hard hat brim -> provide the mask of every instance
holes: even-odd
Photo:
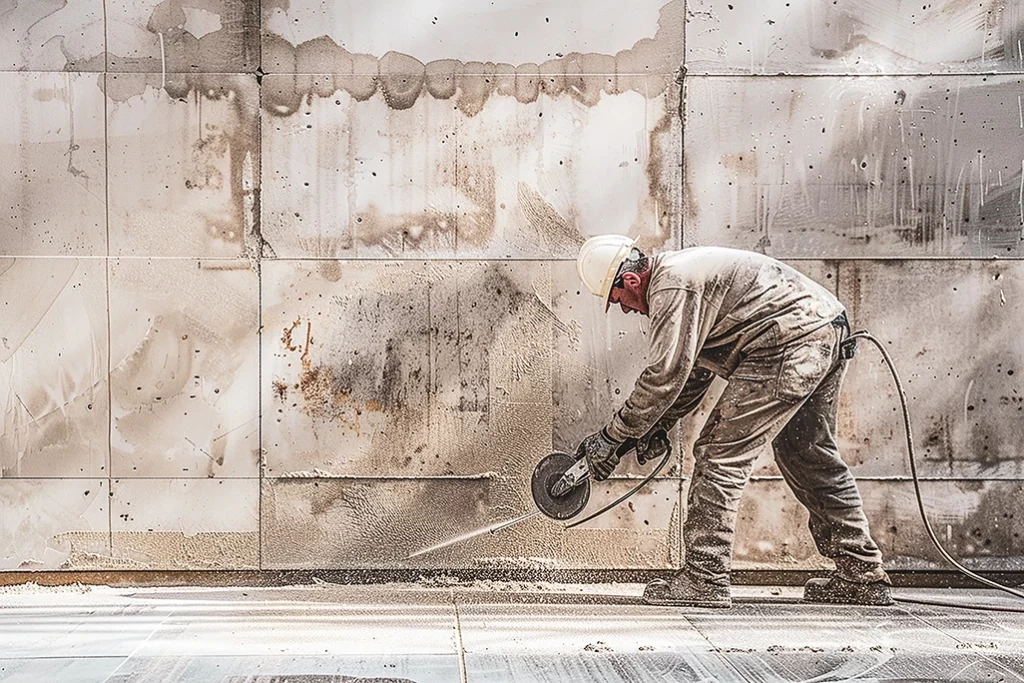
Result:
[[[614,283],[617,278],[619,270],[626,259],[639,241],[639,238],[633,240],[630,244],[623,246],[615,259],[616,264],[614,273],[611,273],[608,280],[607,291],[603,293],[606,304],[605,309],[606,314],[610,309],[611,304],[610,297],[611,292],[614,288]]]

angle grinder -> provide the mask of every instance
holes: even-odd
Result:
[[[585,458],[578,459],[566,453],[556,451],[543,458],[534,469],[531,482],[531,490],[537,509],[510,520],[499,522],[441,542],[409,554],[410,559],[448,547],[487,534],[494,534],[542,515],[558,521],[568,520],[578,515],[588,505],[591,489],[591,471]],[[660,461],[653,471],[635,486],[611,503],[577,521],[565,525],[566,529],[580,525],[606,512],[633,495],[657,476],[669,461],[672,451],[667,434],[664,430],[658,430],[651,438],[644,454],[637,452],[637,461],[641,466],[659,457]],[[616,451],[620,459],[636,448],[638,440],[630,439],[620,445]]]
[[[591,492],[591,472],[586,458],[578,459],[564,452],[555,451],[542,459],[534,469],[531,480],[532,497],[539,511],[549,518],[560,521],[571,519],[580,513],[588,504]],[[666,460],[665,456],[672,451],[666,431],[660,430],[651,437],[648,449],[643,455],[637,450],[637,461],[642,466],[652,460],[660,457]],[[617,448],[616,455],[621,458],[637,448],[637,439],[628,439]],[[625,498],[621,499],[592,516],[602,513]],[[627,497],[638,490],[639,486],[628,492]],[[649,476],[640,486],[649,481]]]

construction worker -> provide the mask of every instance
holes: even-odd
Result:
[[[618,465],[617,447],[629,438],[638,439],[637,454],[642,459],[661,430],[667,431],[700,404],[716,374],[729,382],[694,445],[695,462],[683,531],[685,565],[668,581],[649,582],[642,597],[649,604],[730,607],[730,568],[738,504],[760,446],[771,442],[779,469],[800,502],[810,511],[809,527],[819,552],[835,562],[836,569],[829,578],[811,579],[804,588],[805,601],[881,605],[892,604],[889,583],[878,546],[872,539],[854,478],[837,451],[836,428],[840,388],[854,345],[844,307],[831,293],[787,265],[758,253],[715,247],[697,247],[647,257],[629,237],[607,234],[586,240],[577,259],[578,275],[589,291],[627,314],[635,312],[651,318],[649,360],[629,397],[607,425],[582,441],[575,456],[587,458],[594,480],[605,480]]]

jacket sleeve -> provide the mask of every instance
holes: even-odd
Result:
[[[651,338],[648,365],[639,377],[631,394],[606,428],[608,435],[619,441],[642,436],[672,407],[689,377],[697,356],[709,332],[711,320],[704,310],[703,298],[700,292],[691,289],[673,288],[660,291],[651,296],[650,307],[652,316]]]

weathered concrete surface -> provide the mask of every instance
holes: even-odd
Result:
[[[108,476],[108,378],[105,264],[103,259],[50,258],[0,258],[0,405],[0,477],[81,477],[86,479]]]
[[[292,478],[265,480],[262,512],[263,566],[268,568],[451,567],[475,568],[481,571],[522,568],[583,568],[607,561],[616,566],[666,568],[678,562],[679,479],[659,479],[632,500],[632,504],[575,529],[565,531],[559,523],[540,517],[493,535],[488,534],[408,561],[409,554],[449,539],[535,510],[528,491],[528,478],[495,477],[488,479],[392,479]],[[595,489],[588,510],[611,502],[637,482],[619,479]]]
[[[386,90],[365,98],[345,90],[328,76],[272,76],[264,79],[264,237],[279,257],[392,257],[569,258],[586,237],[604,232],[626,232],[640,236],[645,247],[662,248],[678,242],[678,87],[665,88],[664,92],[600,94],[584,106],[568,93],[545,93],[525,103],[515,98],[511,83],[478,103],[457,100],[454,107],[448,93],[415,90],[400,107]]]
[[[10,98],[0,114],[0,201],[0,253],[7,255],[41,256],[45,255],[106,256],[106,191],[104,135],[104,95],[95,75],[56,73],[0,73],[0,90]],[[61,201],[54,201],[54,187],[61,187]],[[0,25],[0,35],[10,35]]]
[[[547,0],[528,4],[507,0],[481,6],[469,0],[457,0],[435,6],[412,4],[398,0],[369,4],[349,0],[327,4],[309,0],[263,3],[263,25],[265,32],[298,46],[323,36],[355,53],[382,55],[392,51],[415,56],[425,62],[453,59],[482,62],[540,63],[556,57],[556,52],[586,52],[593,59],[631,49],[638,41],[657,35],[660,16],[667,14],[664,0],[643,0],[632,3],[627,13],[613,0],[601,0],[597,2]],[[633,71],[642,72],[664,57],[663,50],[647,49],[641,62],[631,65]],[[679,2],[668,4],[673,8],[672,25],[663,27],[678,39],[682,34],[681,12],[675,9]],[[587,61],[576,67],[597,73],[608,71],[607,66]]]
[[[0,533],[5,542],[0,546],[0,569],[29,571],[40,570],[75,569],[89,564],[90,557],[109,557],[109,484],[107,479],[65,478],[1,478],[0,484]],[[71,536],[82,536],[88,542],[72,543]]]
[[[1024,63],[1021,41],[1024,36],[1024,11],[1016,0],[987,0],[967,3],[949,0],[927,3],[899,0],[883,3],[861,0],[830,2],[820,0],[691,0],[687,5],[687,67],[694,73],[749,73],[753,74],[802,73],[918,73],[1022,71]]]
[[[247,261],[207,260],[151,260],[111,259],[109,291],[111,338],[111,475],[117,477],[254,477],[259,473],[259,437],[258,278]]]
[[[218,73],[253,72],[259,65],[259,3],[248,0],[136,0],[130,2],[105,3],[101,0],[37,1],[15,0],[0,11],[0,34],[6,36],[0,48],[0,71],[89,71],[177,73],[199,72]]]
[[[761,250],[778,257],[822,257],[1021,256],[1022,211],[1020,197],[1023,167],[1019,151],[1024,144],[1020,96],[1022,77],[1008,76],[757,78],[688,77],[685,157],[686,245],[715,244]]]
[[[134,0],[112,4],[106,10],[108,55],[106,69],[113,72],[192,72],[225,73],[253,72],[259,65],[259,3],[251,0]]]
[[[1019,486],[1017,328],[1019,275],[1014,264],[941,259],[1021,256],[1021,9],[1018,2],[911,4],[648,0],[614,12],[602,2],[384,3],[217,0],[143,0],[111,4],[75,1],[15,3],[0,12],[0,71],[10,99],[0,117],[0,348],[0,474],[7,499],[3,566],[12,568],[477,567],[523,566],[657,568],[676,566],[691,450],[711,403],[678,427],[676,457],[652,489],[584,529],[567,531],[543,519],[408,563],[406,553],[530,510],[529,470],[550,449],[566,450],[609,418],[644,365],[646,324],[604,312],[577,284],[572,257],[586,235],[630,233],[652,252],[695,244],[737,245],[785,257],[846,300],[856,321],[889,340],[913,398],[925,475],[929,509],[955,549],[983,567],[1013,569],[1021,550],[1011,522]],[[842,448],[861,480],[869,515],[892,566],[931,568],[936,560],[915,520],[892,389],[869,349],[863,347],[851,371],[841,415]],[[743,507],[736,564],[770,569],[820,566],[803,522],[765,448]],[[629,458],[614,482],[596,487],[592,507],[623,491],[644,471]],[[779,671],[749,656],[735,666],[772,678]],[[482,654],[496,672],[517,664]]]
[[[1017,501],[1023,488],[1018,481],[937,480],[922,483],[923,500],[932,525],[943,544],[952,555],[976,570],[1021,571],[1024,546],[1016,519]],[[808,516],[783,481],[776,479],[751,481],[742,501],[737,529],[734,564],[737,569],[751,569],[769,566],[780,569],[806,569],[830,567],[831,563],[818,555],[806,525]],[[858,483],[873,536],[880,547],[888,567],[896,569],[948,569],[922,527],[912,482],[861,479]]]
[[[318,470],[332,474],[384,475],[475,475],[494,470],[521,470],[551,448],[551,337],[554,318],[550,310],[550,266],[546,263],[511,264],[466,261],[426,262],[290,261],[264,265],[264,430],[267,476],[283,476],[293,472]]]
[[[219,257],[255,256],[260,247],[258,236],[259,139],[257,78],[250,74],[177,75],[108,73],[102,77],[107,99],[109,210],[109,247],[111,255],[138,256]]]
[[[6,4],[0,15],[0,35],[5,36],[0,48],[0,71],[101,71],[105,68],[103,56],[105,41],[104,3],[100,0],[56,0],[28,1],[21,0]]]
[[[259,481],[255,479],[208,479],[195,480],[181,479],[113,479],[111,489],[112,559],[97,561],[99,565],[112,565],[120,569],[191,569],[254,568],[258,566]]]
[[[1024,417],[1024,346],[1020,339],[1018,322],[1024,314],[1024,269],[1019,261],[934,261],[841,262],[838,293],[849,307],[856,326],[869,329],[884,342],[899,371],[909,398],[921,474],[933,477],[1019,479],[1023,473],[1019,431]],[[842,416],[843,451],[860,476],[909,476],[905,440],[895,387],[876,349],[863,341],[848,377]]]

